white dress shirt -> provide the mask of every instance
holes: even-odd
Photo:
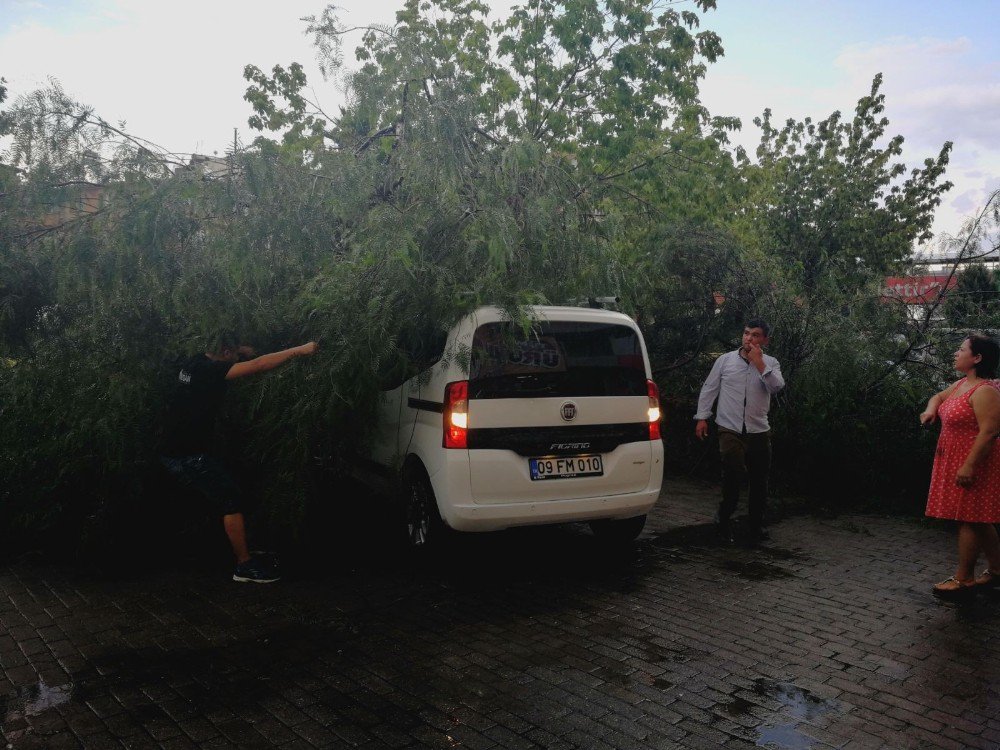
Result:
[[[695,420],[706,420],[711,417],[713,403],[718,399],[716,423],[720,426],[742,434],[744,429],[751,434],[769,431],[768,413],[771,395],[780,391],[784,385],[779,362],[769,355],[763,354],[765,369],[760,373],[755,366],[742,357],[738,349],[722,355],[716,360],[701,390]]]

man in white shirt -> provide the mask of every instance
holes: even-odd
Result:
[[[777,393],[784,385],[779,362],[762,351],[769,343],[770,326],[764,320],[750,320],[745,325],[740,348],[722,355],[716,360],[701,390],[696,415],[696,436],[703,441],[708,435],[708,419],[712,414],[712,406],[717,400],[716,417],[723,470],[723,497],[717,513],[718,530],[724,540],[732,541],[731,517],[738,503],[741,486],[745,479],[749,480],[749,505],[750,540],[757,541],[769,538],[763,524],[768,488],[768,475],[771,459],[770,426],[767,419],[771,395]]]

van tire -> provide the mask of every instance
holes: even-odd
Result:
[[[402,505],[404,525],[408,546],[412,549],[417,550],[438,547],[447,530],[441,518],[434,493],[426,474],[421,466],[411,466],[406,471],[403,481],[403,490]]]
[[[606,519],[589,522],[590,527],[595,536],[602,542],[610,544],[626,544],[635,540],[641,532],[648,517],[644,514],[633,518],[621,519]]]

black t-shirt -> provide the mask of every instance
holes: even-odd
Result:
[[[184,362],[177,373],[173,393],[168,404],[165,422],[163,453],[168,456],[186,456],[209,452],[214,439],[215,420],[226,390],[226,376],[233,362],[212,360],[200,353]]]

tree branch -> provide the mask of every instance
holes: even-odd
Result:
[[[355,149],[355,156],[360,156],[373,142],[379,138],[387,136],[395,136],[396,132],[396,124],[394,123],[365,138]]]
[[[918,337],[923,338],[929,329],[932,317],[942,303],[948,288],[957,272],[958,266],[967,261],[984,255],[974,256],[971,247],[972,242],[977,236],[977,231],[993,206],[1000,200],[1000,189],[993,192],[984,207],[979,213],[969,228],[961,249],[950,266],[950,270],[946,280],[941,286],[932,303],[926,307],[923,319],[918,325],[917,334],[913,339],[908,341],[907,346],[894,362],[890,363],[875,380],[864,388],[865,393],[871,391],[890,375],[897,368],[909,359],[910,354],[914,351],[917,345]]]
[[[145,151],[156,154],[157,158],[164,166],[164,170],[168,172],[165,165],[169,163],[178,166],[186,166],[182,163],[165,157],[170,156],[178,156],[149,140],[130,135],[124,131],[114,127],[100,117],[92,118],[88,115],[81,117],[79,113],[63,111],[53,111],[53,114],[74,118],[87,123],[117,134],[136,147]]]
[[[93,219],[109,210],[107,207],[93,212],[84,212],[79,215],[61,223],[50,227],[42,227],[34,229],[18,234],[12,235],[12,239],[18,239],[27,238],[26,244],[30,244],[47,235],[58,231],[67,226],[83,221],[88,221]]]

